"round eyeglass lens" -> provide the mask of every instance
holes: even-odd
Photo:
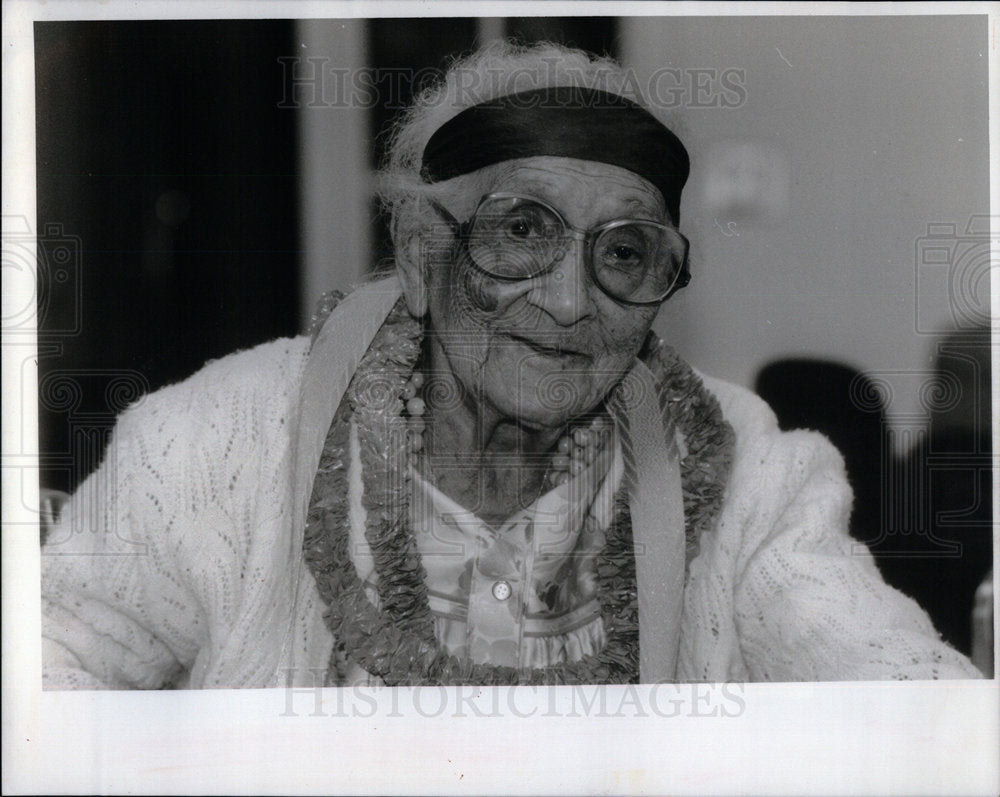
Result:
[[[667,295],[677,279],[683,266],[684,240],[670,229],[651,222],[632,221],[613,224],[599,233],[593,244],[592,252],[594,276],[603,288],[613,297],[627,301],[639,302],[656,301]]]
[[[468,236],[468,249],[473,262],[481,269],[494,276],[507,279],[526,279],[544,272],[556,258],[561,247],[564,230],[562,223],[548,208],[529,200],[513,197],[494,197],[486,200],[478,209]]]

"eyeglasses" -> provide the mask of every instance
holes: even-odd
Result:
[[[579,230],[568,225],[558,211],[538,199],[515,194],[493,193],[482,198],[472,218],[461,224],[444,208],[434,201],[433,206],[457,228],[474,266],[498,280],[519,281],[539,277],[551,271],[566,255],[569,240],[583,241],[588,272],[596,284],[614,300],[631,304],[657,304],[689,283],[688,240],[675,229],[653,221],[625,219],[610,221],[588,231]]]

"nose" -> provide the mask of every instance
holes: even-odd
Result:
[[[586,266],[584,241],[578,239],[568,238],[561,248],[562,255],[550,271],[538,279],[529,296],[528,301],[543,310],[560,326],[572,326],[596,311],[589,292],[589,279]]]

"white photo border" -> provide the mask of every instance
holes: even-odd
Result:
[[[710,685],[669,687],[602,687],[600,695],[563,688],[385,690],[351,695],[340,689],[290,695],[283,690],[118,693],[40,691],[38,535],[14,533],[25,521],[14,493],[31,498],[32,485],[14,485],[10,475],[31,461],[30,430],[36,428],[34,372],[10,353],[5,339],[3,365],[4,528],[3,563],[3,789],[5,793],[413,793],[632,793],[995,794],[999,792],[1000,696],[996,681]],[[992,260],[998,263],[998,60],[1000,9],[996,3],[933,4],[755,3],[578,3],[340,2],[26,2],[14,0],[3,5],[3,219],[23,218],[35,229],[33,21],[63,19],[237,18],[471,15],[787,15],[988,14],[989,34]],[[8,294],[5,268],[4,317],[26,297]],[[1000,505],[1000,492],[994,479],[994,513]],[[28,429],[28,444],[14,437]],[[594,709],[602,697],[609,709]],[[994,309],[999,281],[993,280]]]

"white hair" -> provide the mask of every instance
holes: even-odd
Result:
[[[432,185],[424,181],[420,173],[423,150],[431,136],[446,122],[467,108],[505,95],[536,88],[571,86],[597,89],[624,96],[648,107],[634,74],[611,59],[549,42],[521,45],[510,41],[498,40],[451,64],[439,81],[423,90],[390,130],[386,158],[377,178],[378,194],[389,217],[394,244],[398,245],[398,233],[410,214],[418,214],[419,198],[461,191],[463,176]]]

